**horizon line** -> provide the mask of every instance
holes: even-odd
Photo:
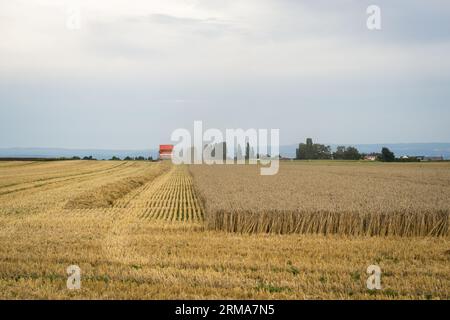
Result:
[[[91,150],[120,151],[134,151],[153,150],[157,150],[160,144],[159,144],[154,147],[145,148],[145,147],[126,149],[128,148],[124,148],[90,147],[0,147],[0,150],[13,149],[46,149],[69,150]],[[450,142],[394,142],[372,143],[323,143],[317,142],[315,143],[326,145],[344,146],[367,145],[389,145],[412,144],[450,144]],[[280,147],[297,145],[304,142],[297,142],[299,143],[280,144]],[[163,144],[168,144],[166,143],[160,143]]]

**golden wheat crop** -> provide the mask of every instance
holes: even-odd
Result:
[[[243,232],[302,233],[309,233],[381,236],[395,235],[402,236],[449,236],[450,202],[450,164],[380,164],[368,165],[357,162],[350,166],[340,162],[288,162],[282,164],[279,173],[274,176],[260,176],[257,166],[240,165],[236,166],[191,166],[197,192],[204,202],[206,214],[206,224],[210,229]]]
[[[118,181],[111,182],[94,189],[89,190],[77,196],[70,199],[65,206],[66,209],[103,208],[112,207],[117,202],[134,190],[153,180],[160,175],[168,171],[170,167],[167,163],[161,163],[150,166],[142,167],[142,168],[137,176],[128,176]]]
[[[194,189],[193,180],[185,166],[173,166],[168,163],[93,161],[68,161],[64,162],[3,162],[0,167],[0,211],[0,299],[9,299],[281,299],[450,299],[450,242],[448,237],[378,237],[327,235],[305,235],[243,234],[206,230],[203,226],[203,218],[208,216]],[[209,177],[208,187],[219,192],[225,206],[242,205],[225,185],[226,179],[221,175]],[[365,283],[367,265],[378,264],[382,270],[382,291],[368,291]],[[446,191],[445,168],[432,165],[423,169],[434,174],[424,174],[425,185],[433,185],[440,179],[442,193]],[[74,263],[81,268],[81,290],[68,290],[66,268]],[[236,190],[242,195],[257,191],[253,185],[239,185]],[[399,167],[390,173],[408,181],[411,177]],[[351,172],[356,163],[343,170],[325,166],[323,171],[331,170],[342,176],[346,169]],[[370,177],[373,172],[355,168],[355,172]],[[200,173],[195,171],[196,185]],[[265,198],[257,198],[261,204]]]
[[[203,222],[203,212],[202,207],[194,192],[192,178],[188,173],[186,167],[172,167],[172,169],[162,180],[144,187],[130,194],[119,202],[116,207],[127,208],[139,213],[139,217],[147,219],[162,219],[168,221],[186,221]]]

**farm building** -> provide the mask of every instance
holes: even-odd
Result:
[[[445,159],[441,156],[426,156],[428,157],[423,157],[425,158],[421,161],[442,161]]]
[[[366,155],[364,158],[364,160],[369,161],[376,161],[377,157],[377,155]]]
[[[171,160],[172,158],[174,145],[160,145],[159,152],[159,159],[162,160]]]

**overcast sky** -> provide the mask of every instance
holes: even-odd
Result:
[[[171,132],[178,127],[192,128],[194,120],[203,120],[205,127],[230,128],[280,128],[281,144],[297,143],[309,136],[322,143],[450,142],[450,2],[446,0],[371,1],[357,0],[304,1],[294,0],[159,0],[100,0],[92,1],[34,0],[0,0],[0,147],[118,148],[122,149],[153,148],[160,143],[169,142]],[[368,31],[366,9],[371,3],[381,7],[382,30]],[[72,18],[79,7],[81,20],[80,29],[73,29]]]

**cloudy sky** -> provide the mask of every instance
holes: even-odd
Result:
[[[361,0],[306,1],[294,0],[105,0],[89,1],[37,0],[0,0],[0,147],[118,148],[123,149],[151,148],[170,139],[171,132],[178,127],[192,128],[194,120],[202,120],[205,127],[228,128],[280,128],[281,144],[296,143],[308,137],[326,143],[450,142],[450,4],[448,0],[409,1]],[[381,7],[381,31],[368,30],[366,9],[371,3]],[[77,11],[81,19],[78,29]]]

